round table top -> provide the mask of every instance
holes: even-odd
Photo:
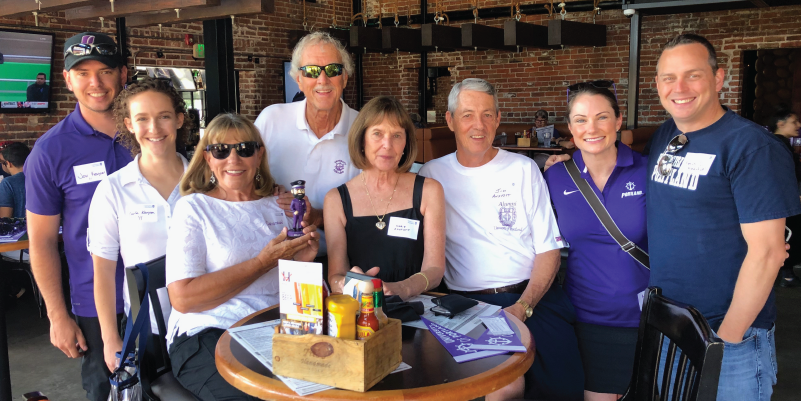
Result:
[[[4,243],[0,243],[0,252],[17,251],[15,250],[28,249],[29,247],[29,240],[22,240],[20,241]]]
[[[274,379],[272,373],[258,361],[226,332],[221,337],[216,348],[216,365],[221,375],[235,387],[250,395],[264,399],[297,400],[462,400],[477,398],[497,390],[511,383],[526,372],[533,363],[535,344],[526,326],[516,318],[507,314],[528,352],[499,355],[459,364],[428,330],[402,326],[402,358],[412,369],[388,375],[368,391],[363,393],[338,389],[329,390],[301,397],[278,379]],[[277,305],[250,315],[236,323],[233,327],[273,320],[279,318]],[[483,330],[481,326],[469,334],[477,338]]]

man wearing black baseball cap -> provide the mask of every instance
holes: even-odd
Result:
[[[30,243],[30,259],[33,272],[46,304],[51,327],[51,343],[71,358],[82,357],[81,371],[83,387],[91,401],[106,401],[110,390],[109,372],[104,361],[103,334],[101,330],[94,303],[92,258],[87,249],[88,209],[96,187],[101,180],[132,161],[131,153],[116,140],[117,132],[115,120],[112,114],[112,104],[128,79],[125,61],[113,39],[104,34],[87,32],[76,35],[66,40],[64,48],[64,80],[78,102],[73,112],[38,139],[25,164],[27,224]],[[61,279],[61,265],[58,250],[59,224],[63,215],[63,241],[70,273],[71,309],[76,318],[71,318],[64,302]],[[122,263],[117,264],[117,324],[122,315]]]

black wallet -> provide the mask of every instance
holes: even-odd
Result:
[[[436,306],[430,309],[437,315],[442,315],[447,316],[450,318],[478,304],[478,301],[468,298],[458,294],[449,294],[444,296],[432,299],[432,301]]]

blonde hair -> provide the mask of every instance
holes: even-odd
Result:
[[[230,130],[235,130],[240,137],[244,137],[245,141],[256,141],[261,149],[265,147],[264,143],[256,127],[247,119],[235,113],[224,113],[216,116],[208,125],[203,136],[197,145],[195,153],[180,183],[180,192],[182,196],[194,193],[206,193],[214,189],[217,185],[210,182],[212,172],[205,159],[205,148],[211,144],[222,143]],[[269,171],[266,150],[256,173],[262,177],[254,182],[256,194],[261,197],[272,196],[275,182]]]
[[[403,173],[410,170],[416,158],[417,152],[417,145],[414,125],[407,111],[395,98],[387,96],[380,96],[371,100],[363,107],[352,125],[348,134],[348,143],[349,153],[355,167],[363,170],[370,165],[364,154],[364,137],[367,129],[380,123],[387,117],[406,131],[406,143],[396,171]]]

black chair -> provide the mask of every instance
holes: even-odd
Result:
[[[621,401],[649,401],[656,400],[667,401],[671,390],[673,401],[712,401],[716,399],[724,347],[723,341],[713,333],[705,318],[694,307],[673,301],[661,295],[661,288],[651,287],[648,291],[641,318],[632,379],[626,394],[622,397]],[[666,366],[662,374],[660,386],[659,367],[662,347],[665,335],[671,340],[667,351]],[[678,348],[680,352],[676,377],[672,377]]]
[[[166,342],[166,324],[171,310],[171,306],[166,287],[165,264],[165,255],[145,263],[148,267],[149,277],[149,294],[152,310],[155,317],[159,333],[150,335],[147,342],[147,348],[140,362],[141,380],[142,389],[146,399],[153,401],[197,401],[196,397],[182,386],[173,375]],[[126,267],[126,274],[128,285],[127,290],[130,296],[132,318],[135,319],[140,309],[141,300],[144,295],[145,285],[141,271],[136,267]]]

